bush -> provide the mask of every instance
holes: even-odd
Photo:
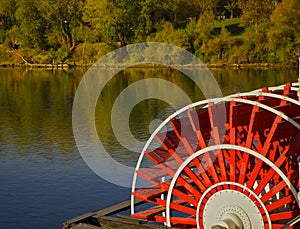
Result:
[[[33,59],[35,63],[46,64],[52,64],[54,59],[55,59],[55,56],[52,50],[48,51],[39,51],[39,53],[34,56]]]
[[[162,21],[158,26],[159,30],[155,33],[150,35],[147,39],[147,41],[152,42],[162,42],[174,45],[180,47],[184,49],[189,49],[190,47],[187,34],[186,33],[183,29],[174,29],[173,24],[169,22]]]
[[[78,64],[92,64],[94,63],[100,58],[104,55],[116,48],[116,46],[111,45],[103,43],[92,43],[86,42],[88,43],[83,43],[78,45],[75,50],[72,57],[72,61]]]
[[[295,37],[294,30],[291,29],[286,27],[278,27],[274,26],[274,27],[270,29],[267,33],[268,45],[267,43],[268,57],[268,62],[273,63],[286,63],[290,62],[289,58],[291,58],[289,55],[295,51]]]
[[[59,48],[56,53],[56,60],[60,62],[64,62],[70,55],[70,51],[68,47],[64,46],[63,46]]]
[[[230,34],[225,27],[222,27],[220,34],[216,37],[212,39],[210,39],[207,43],[202,45],[201,49],[200,49],[204,56],[204,60],[206,61],[213,62],[219,62],[225,60],[227,63],[230,56],[233,43],[233,41]]]

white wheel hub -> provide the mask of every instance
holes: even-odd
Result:
[[[264,229],[264,224],[263,219],[259,210],[252,200],[249,197],[242,193],[234,190],[222,190],[212,195],[204,206],[203,223],[205,229],[216,229],[220,228],[233,229],[239,228],[240,229],[249,229],[253,228],[258,229]]]

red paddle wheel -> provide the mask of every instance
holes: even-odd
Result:
[[[241,93],[222,98],[211,99],[194,103],[181,109],[172,115],[161,124],[152,135],[145,146],[137,164],[133,180],[131,213],[132,217],[154,222],[160,222],[170,227],[187,228],[241,228],[245,229],[274,228],[280,228],[289,223],[289,228],[300,228],[300,225],[291,221],[300,215],[297,193],[299,171],[297,159],[300,148],[300,103],[297,95],[298,84],[287,84],[282,86],[271,88],[266,88],[246,93]],[[144,206],[135,206],[136,199],[145,201]],[[147,187],[138,187],[143,182],[151,182]]]

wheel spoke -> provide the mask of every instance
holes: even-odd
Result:
[[[278,221],[282,220],[291,219],[297,217],[300,213],[299,209],[298,211],[289,211],[277,213],[270,214],[270,217],[272,221]]]
[[[248,132],[246,142],[246,146],[247,148],[251,148],[252,144],[253,137],[254,135],[252,131],[253,126],[254,122],[255,115],[259,108],[260,107],[254,106],[252,109],[252,115],[251,113],[250,123],[248,127]],[[249,158],[249,154],[245,154],[244,152],[244,155],[240,171],[240,175],[239,178],[238,183],[242,184],[245,183],[246,173]]]
[[[279,116],[277,116],[274,121],[272,125],[271,129],[265,142],[262,150],[261,153],[264,156],[266,156],[269,149],[271,145],[271,140],[273,136],[273,134],[276,130],[278,124],[281,120],[281,117]],[[257,163],[256,163],[250,178],[247,184],[247,187],[252,188],[256,178],[258,178],[257,177],[262,165],[262,162],[260,161]]]
[[[211,135],[214,140],[214,144],[219,145],[217,144],[221,144],[220,133],[222,136],[222,133],[225,129],[226,128],[222,126],[223,124],[218,125],[219,119],[218,121],[215,117],[215,113],[217,113],[219,105],[212,106],[214,105],[210,104],[208,106],[208,112],[211,125]],[[218,150],[216,154],[217,154],[219,168],[221,173],[221,181],[226,181],[227,179],[226,169],[225,166],[224,159],[222,151],[220,151]],[[224,128],[224,130],[221,129]],[[219,130],[220,128],[221,130],[221,131]],[[213,108],[214,106],[214,110]]]
[[[136,168],[137,178],[152,182],[154,186],[133,191],[132,196],[145,201],[153,206],[143,211],[133,214],[133,217],[164,223],[168,226],[183,228],[210,228],[215,224],[217,219],[223,219],[232,213],[241,220],[243,227],[262,228],[269,229],[280,228],[300,214],[295,190],[298,177],[298,166],[296,160],[298,153],[294,143],[300,128],[300,111],[296,92],[291,91],[291,85],[287,85],[284,90],[266,88],[255,92],[233,95],[229,98],[219,99],[212,99],[190,105],[177,112],[165,121],[168,131],[164,132],[157,131],[151,136],[149,145],[155,138],[160,145],[157,149],[145,148],[143,156],[147,157],[147,165],[153,164],[146,168],[140,168],[141,160]],[[225,123],[221,123],[216,115],[223,105],[225,109],[223,116]],[[300,228],[298,224],[288,228]]]
[[[283,206],[290,203],[294,200],[294,198],[291,194],[290,196],[285,197],[270,204],[266,206],[266,207],[269,212],[274,210],[277,209],[278,209]]]
[[[274,179],[275,170],[271,169],[270,168],[268,172],[265,176],[264,179],[260,182],[258,186],[255,190],[256,195],[257,194],[261,193],[261,192],[267,184],[273,177]],[[288,146],[283,153],[282,151],[282,153],[278,159],[275,163],[275,166],[280,167],[286,159],[286,154],[288,150]]]
[[[188,111],[188,116],[193,129],[197,136],[198,140],[198,146],[199,144],[200,148],[204,148],[207,146],[202,133],[200,129],[200,125],[199,120],[201,123],[201,117],[198,117],[196,110],[190,109]],[[212,158],[210,154],[206,154],[201,160],[201,164],[205,164],[207,166],[204,166],[204,170],[208,172],[213,179],[215,183],[220,181],[219,180],[218,175],[213,165],[213,162],[215,158],[214,155]]]
[[[188,225],[195,226],[196,224],[196,219],[194,218],[187,218],[175,217],[171,217],[171,222],[176,225],[178,224],[179,225]]]
[[[179,203],[178,204],[178,200],[176,200],[172,202],[170,206],[171,209],[176,210],[180,212],[192,215],[195,215],[196,214],[196,210],[195,208],[186,206]],[[158,204],[163,205],[161,206],[166,206],[166,202],[165,200],[157,199]],[[179,202],[181,202],[180,200]]]
[[[262,196],[261,199],[264,203],[266,202],[282,190],[286,187],[286,183],[282,180],[282,181],[278,183],[278,184],[271,188],[271,190]]]
[[[229,126],[230,132],[229,130],[230,140],[229,144],[235,145],[236,143],[236,129],[233,124],[234,119],[233,116],[233,107],[237,104],[234,102],[230,102],[230,109]],[[235,182],[236,178],[236,151],[234,150],[230,150],[230,158],[227,158],[228,163],[229,161],[230,167],[230,181]]]

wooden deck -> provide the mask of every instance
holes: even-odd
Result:
[[[74,218],[67,221],[62,224],[61,229],[96,229],[101,228],[112,229],[116,228],[121,229],[163,229],[167,227],[147,223],[147,220],[131,218],[131,217],[123,215],[117,215],[121,212],[129,209],[131,203],[129,199],[125,201],[121,202],[99,210],[94,212],[89,212]],[[136,206],[145,202],[137,199],[134,206]]]

